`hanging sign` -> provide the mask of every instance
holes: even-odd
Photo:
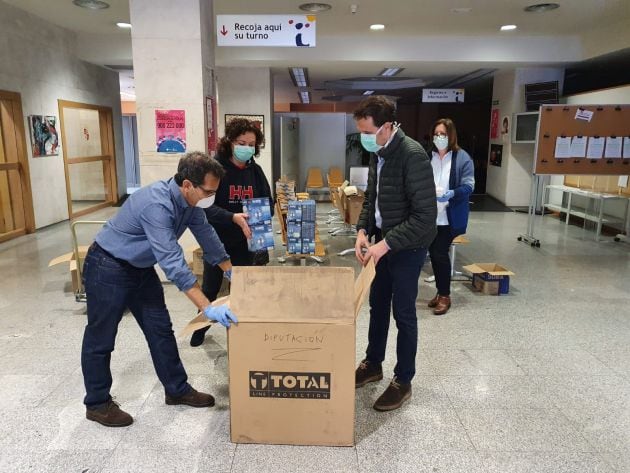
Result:
[[[263,46],[280,47],[316,47],[316,15],[216,15],[217,46],[250,46],[259,47]]]
[[[185,110],[155,110],[156,132],[156,142],[157,152],[172,153],[186,152],[186,139]]]
[[[449,102],[464,103],[464,95],[465,89],[423,89],[422,94],[422,102]]]

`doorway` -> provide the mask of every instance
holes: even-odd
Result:
[[[59,107],[67,192],[68,209],[70,218],[75,218],[115,204],[118,199],[112,116],[112,108],[81,103],[59,100]]]
[[[0,91],[0,242],[8,240],[35,231],[34,215],[28,161],[25,147],[26,143],[20,93]]]

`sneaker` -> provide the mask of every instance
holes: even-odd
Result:
[[[120,409],[119,405],[111,399],[105,404],[105,405],[97,409],[86,409],[86,418],[89,420],[94,421],[104,426],[111,427],[122,427],[131,425],[133,422],[132,416]]]
[[[433,308],[437,306],[439,297],[439,294],[435,293],[437,294],[429,301],[428,306],[429,308]]]
[[[412,392],[411,383],[405,383],[407,384],[400,383],[394,378],[383,394],[378,398],[373,407],[376,411],[388,411],[397,409],[402,406],[403,403],[411,397]]]
[[[359,388],[371,382],[380,381],[383,377],[382,369],[381,365],[375,365],[371,363],[366,359],[361,362],[359,366],[355,372],[355,387]]]
[[[213,395],[202,393],[197,391],[192,387],[189,393],[179,397],[174,397],[167,394],[165,396],[165,403],[168,405],[185,405],[193,407],[210,407],[214,406],[215,402]]]
[[[190,344],[191,346],[196,347],[202,345],[204,341],[206,332],[209,330],[210,326],[200,329],[195,331],[192,335],[190,340]]]

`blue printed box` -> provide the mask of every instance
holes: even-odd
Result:
[[[510,276],[514,276],[514,273],[502,266],[495,263],[477,263],[465,266],[464,265],[463,269],[473,274],[473,287],[478,290],[486,294],[497,295],[507,294],[509,291],[509,286]]]
[[[248,213],[248,223],[250,226],[264,223],[270,223],[272,218],[271,211],[270,201],[268,197],[264,197],[262,198],[247,199],[243,200],[243,212]]]
[[[261,225],[257,225],[249,226],[252,232],[252,236],[250,240],[248,240],[248,249],[254,252],[264,250],[270,250],[274,248],[274,242],[272,224],[263,224]]]

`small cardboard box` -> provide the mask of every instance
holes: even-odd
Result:
[[[234,267],[229,305],[240,321],[228,330],[228,347],[231,435],[232,442],[241,443],[340,446],[354,446],[355,396],[355,320],[375,273],[374,263],[370,261],[355,281],[353,268],[329,267]],[[202,316],[192,321],[183,333],[200,328]]]
[[[198,248],[193,251],[192,271],[194,275],[199,276],[203,275],[204,271],[203,249]]]
[[[507,294],[509,291],[509,278],[515,274],[503,266],[496,263],[475,263],[463,267],[463,269],[473,274],[473,287],[478,290],[486,294],[496,295]]]

